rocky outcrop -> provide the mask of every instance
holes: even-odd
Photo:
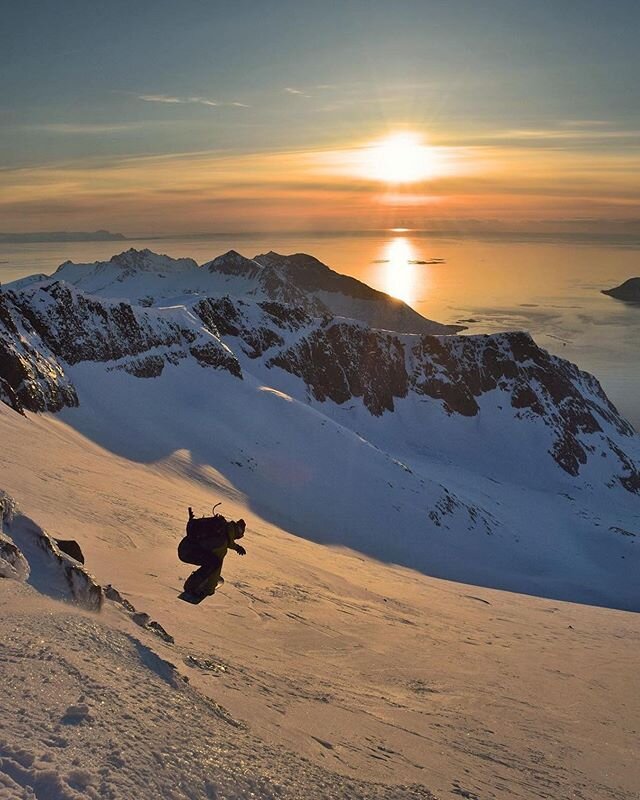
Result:
[[[189,345],[197,338],[194,331],[178,324],[175,320],[135,308],[127,303],[102,301],[79,292],[63,282],[56,282],[12,296],[13,304],[47,347],[70,365],[85,361],[106,362],[137,355],[158,347],[168,348]]]
[[[233,249],[204,264],[202,267],[210,272],[233,276],[239,276],[247,279],[252,280],[259,276],[263,269],[257,262],[242,255]]]
[[[221,336],[234,337],[240,339],[242,351],[251,358],[257,358],[271,348],[285,345],[284,333],[303,329],[313,323],[315,315],[298,306],[290,306],[274,302],[262,302],[254,305],[242,300],[233,300],[227,296],[219,299],[204,299],[194,305],[193,310],[207,327]]]
[[[60,599],[67,599],[88,610],[99,611],[103,601],[102,589],[85,567],[61,549],[53,538],[30,518],[20,513],[14,501],[5,492],[0,492],[0,575],[22,581],[27,581],[39,591]],[[2,562],[12,565],[14,574],[7,574]]]
[[[353,398],[361,398],[366,408],[375,416],[394,409],[394,401],[411,393],[438,401],[450,415],[477,416],[482,396],[495,391],[501,392],[518,417],[539,418],[551,432],[553,444],[549,453],[564,471],[576,477],[594,449],[590,434],[601,433],[599,451],[613,450],[620,463],[619,482],[630,491],[640,492],[640,471],[620,448],[614,449],[602,429],[608,424],[621,436],[634,437],[635,431],[618,413],[605,395],[596,379],[569,362],[555,357],[538,347],[528,334],[519,332],[479,336],[400,336],[383,331],[374,331],[350,322],[335,322],[323,327],[318,325],[297,339],[295,344],[272,356],[267,363],[298,376],[304,381],[315,399],[344,403]]]
[[[619,286],[606,290],[602,290],[602,293],[621,300],[640,303],[640,277],[635,277],[627,280]]]
[[[25,410],[55,412],[66,406],[75,406],[78,402],[76,391],[64,374],[64,370],[59,360],[40,338],[31,324],[13,304],[14,294],[0,291],[0,400],[21,413]]]
[[[311,390],[316,400],[323,401],[329,399],[337,403],[343,403],[354,397],[361,398],[371,414],[378,415],[394,409],[394,397],[405,397],[409,387],[409,378],[406,370],[404,346],[398,337],[386,332],[376,331],[354,324],[336,321],[313,329],[293,346],[272,357],[268,362],[268,366],[277,366],[302,378]]]
[[[18,411],[59,411],[62,407],[78,405],[77,393],[65,372],[67,366],[85,362],[114,362],[107,368],[123,370],[137,377],[156,377],[161,374],[166,364],[175,364],[186,358],[193,358],[203,367],[225,370],[241,378],[241,369],[237,359],[212,330],[202,326],[184,310],[169,311],[137,307],[125,302],[108,301],[89,296],[59,280],[26,288],[21,292],[7,291],[0,293],[0,399]]]
[[[30,572],[28,561],[18,547],[4,531],[10,524],[16,511],[15,502],[5,493],[0,490],[0,578],[9,578],[24,582],[28,580]]]
[[[150,631],[168,644],[174,644],[174,638],[161,624],[154,620],[145,612],[138,612],[132,603],[122,596],[120,592],[109,583],[103,590],[105,598],[113,602],[119,606],[123,612],[127,614],[135,624]]]
[[[60,550],[67,555],[82,564],[85,563],[84,555],[78,542],[72,539],[54,539],[55,543]]]

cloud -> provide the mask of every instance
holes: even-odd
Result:
[[[283,92],[293,95],[301,96],[302,97],[308,98],[312,97],[303,90],[292,87],[285,87]]]
[[[149,123],[141,122],[128,122],[124,123],[46,123],[23,126],[23,129],[31,130],[35,130],[64,135],[66,134],[95,135],[118,133],[139,130],[145,127]]]
[[[192,104],[201,105],[209,107],[231,107],[248,108],[250,105],[237,101],[225,102],[221,102],[200,96],[178,96],[162,94],[137,94],[137,99],[147,102],[151,102],[169,104]]]
[[[272,230],[294,227],[385,227],[398,208],[415,214],[435,208],[452,217],[561,219],[570,217],[635,218],[640,200],[640,154],[592,150],[527,147],[512,148],[502,141],[492,145],[447,147],[452,167],[451,173],[393,192],[378,182],[353,174],[352,165],[361,145],[354,143],[335,149],[266,150],[249,152],[213,151],[79,160],[45,166],[0,170],[0,213],[6,227],[20,226],[27,217],[34,229],[50,230],[62,225],[134,231],[237,229]]]
[[[155,102],[171,104],[177,104],[185,102],[183,99],[176,97],[166,95],[150,94],[145,94],[141,95],[137,95],[138,99],[148,102]]]

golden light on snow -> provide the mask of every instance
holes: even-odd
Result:
[[[441,174],[445,171],[445,159],[441,149],[428,145],[419,133],[406,131],[391,134],[364,147],[360,153],[360,167],[359,171],[362,176],[388,184],[405,184],[423,181]]]

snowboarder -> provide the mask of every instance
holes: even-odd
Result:
[[[199,603],[206,597],[214,594],[218,584],[223,582],[221,575],[222,565],[228,549],[233,549],[240,555],[245,555],[247,550],[236,542],[244,536],[246,524],[242,518],[237,521],[228,520],[223,516],[214,512],[214,516],[197,518],[190,507],[185,537],[179,542],[178,555],[181,561],[200,566],[185,580],[184,591],[179,597],[193,603]]]

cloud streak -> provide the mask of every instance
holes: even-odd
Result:
[[[292,87],[285,87],[284,92],[291,95],[298,96],[306,98],[311,98],[311,95],[307,93],[303,90]]]
[[[137,94],[137,99],[147,102],[174,105],[200,105],[208,107],[227,107],[248,108],[249,105],[238,101],[224,102],[217,101],[206,97],[198,96],[178,96],[163,94]]]
[[[24,130],[40,131],[64,135],[100,135],[107,134],[122,133],[139,130],[147,127],[149,123],[143,122],[124,122],[122,123],[46,123],[23,126]]]

